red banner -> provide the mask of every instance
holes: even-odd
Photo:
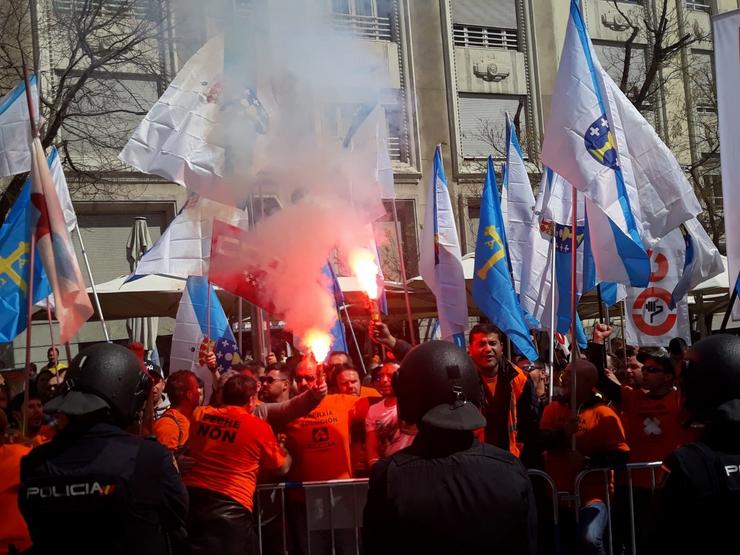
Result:
[[[260,258],[258,249],[254,247],[256,239],[253,233],[214,219],[213,224],[209,276],[210,282],[264,309],[270,313],[275,313],[275,308],[266,289],[266,284],[269,277],[270,267],[261,267],[259,262]]]

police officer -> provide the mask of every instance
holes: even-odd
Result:
[[[169,451],[155,441],[132,435],[124,431],[140,413],[150,391],[150,380],[143,370],[142,364],[130,350],[114,344],[97,344],[82,351],[74,358],[67,373],[65,384],[67,391],[47,403],[45,410],[65,414],[70,421],[51,442],[35,449],[22,460],[19,506],[28,526],[33,543],[33,554],[168,554],[172,539],[184,536],[184,526],[187,509],[187,494]]]
[[[365,548],[367,553],[423,553],[468,554],[487,553],[530,554],[536,552],[536,509],[530,481],[522,464],[510,452],[476,441],[473,430],[486,426],[480,410],[481,392],[477,368],[465,351],[448,342],[432,341],[416,347],[407,354],[394,378],[394,389],[398,399],[399,418],[407,422],[417,424],[419,432],[412,445],[377,463],[372,468],[364,517]]]
[[[695,423],[703,424],[704,428],[699,441],[687,444],[674,451],[664,462],[663,470],[667,473],[662,488],[652,551],[656,553],[687,554],[736,554],[740,552],[740,337],[728,335],[714,335],[698,341],[687,353],[682,372],[685,408]]]

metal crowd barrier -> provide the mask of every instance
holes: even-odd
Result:
[[[368,479],[351,479],[313,482],[292,482],[258,485],[255,495],[255,512],[257,516],[258,536],[261,554],[287,554],[291,539],[288,537],[289,521],[291,530],[299,537],[293,538],[305,553],[360,554],[362,515],[367,495]],[[280,522],[277,545],[274,528],[276,521]]]
[[[368,485],[368,479],[353,479],[313,482],[292,482],[258,485],[255,495],[255,510],[260,551],[263,555],[288,554],[289,540],[288,536],[291,501],[285,499],[292,491],[304,493],[305,527],[297,532],[306,532],[304,551],[311,555],[317,543],[321,544],[321,540],[312,542],[312,533],[324,533],[323,545],[332,551],[323,550],[318,553],[349,553],[360,555],[361,548],[362,515],[366,500]],[[553,479],[543,471],[533,469],[528,471],[530,478],[543,480],[551,492],[554,535],[553,541],[557,543],[559,536],[559,508],[557,487]],[[279,521],[279,532],[275,534],[275,526]],[[337,538],[337,531],[343,531],[342,537]],[[279,545],[274,545],[277,538]],[[293,520],[292,525],[298,524]]]
[[[298,536],[292,541],[297,541],[304,552],[360,555],[361,549],[362,515],[367,495],[368,479],[353,479],[313,482],[292,482],[258,485],[255,495],[255,510],[260,550],[263,555],[288,554],[291,540],[288,536],[289,530]],[[553,478],[543,471],[534,469],[527,470],[531,480],[541,480],[546,484],[552,505],[553,543],[556,553],[561,553],[560,502],[574,501],[576,522],[578,518],[578,509],[581,505],[581,486],[586,476],[593,474],[601,474],[604,480],[605,503],[607,510],[608,552],[613,555],[614,531],[612,494],[610,490],[610,474],[613,470],[619,477],[626,475],[626,489],[629,511],[629,539],[632,555],[637,555],[637,538],[635,522],[635,504],[632,472],[638,470],[649,470],[651,475],[651,490],[655,490],[656,482],[655,470],[663,463],[657,462],[633,463],[612,467],[586,469],[576,476],[572,493],[559,491]]]
[[[655,470],[662,466],[662,461],[640,463],[630,463],[613,467],[607,467],[587,469],[579,473],[576,477],[574,487],[574,494],[577,508],[581,506],[581,485],[585,477],[590,474],[599,473],[603,475],[605,492],[605,502],[607,510],[608,549],[609,555],[613,555],[614,532],[612,504],[611,499],[611,471],[618,475],[626,472],[627,482],[627,495],[629,511],[629,538],[631,550],[631,555],[637,555],[637,546],[635,518],[634,493],[632,471],[637,470],[650,470],[651,478],[651,491],[655,491],[656,485]],[[578,510],[576,510],[576,523],[578,520]]]

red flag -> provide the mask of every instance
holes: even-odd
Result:
[[[32,157],[31,179],[32,183],[31,201],[35,209],[35,234],[40,257],[49,279],[54,296],[54,311],[60,327],[60,341],[65,344],[76,334],[83,323],[89,319],[93,311],[79,267],[66,224],[63,212],[49,168],[43,148],[37,137],[31,145]]]
[[[274,263],[261,265],[259,250],[254,247],[256,240],[254,233],[242,229],[214,219],[212,231],[212,241],[209,274],[209,281],[225,290],[243,298],[251,303],[264,309],[270,313],[275,313],[275,308],[266,287],[270,271],[275,269]]]

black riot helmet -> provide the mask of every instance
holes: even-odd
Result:
[[[682,374],[686,409],[695,420],[706,420],[721,404],[734,399],[740,399],[740,337],[726,334],[719,334],[702,339],[689,349],[685,356],[684,367]]]
[[[472,360],[465,351],[451,343],[444,341],[430,341],[413,348],[404,358],[398,371],[394,376],[393,385],[398,401],[399,419],[415,424],[423,423],[436,428],[452,430],[472,430],[486,426],[486,422],[480,411],[482,392],[478,372]]]
[[[151,387],[151,380],[144,371],[142,362],[128,349],[119,345],[107,343],[100,343],[83,350],[73,359],[65,377],[65,392],[49,401],[44,408],[46,412],[59,412],[72,416],[79,416],[107,409],[115,423],[122,427],[129,426],[143,406]]]

